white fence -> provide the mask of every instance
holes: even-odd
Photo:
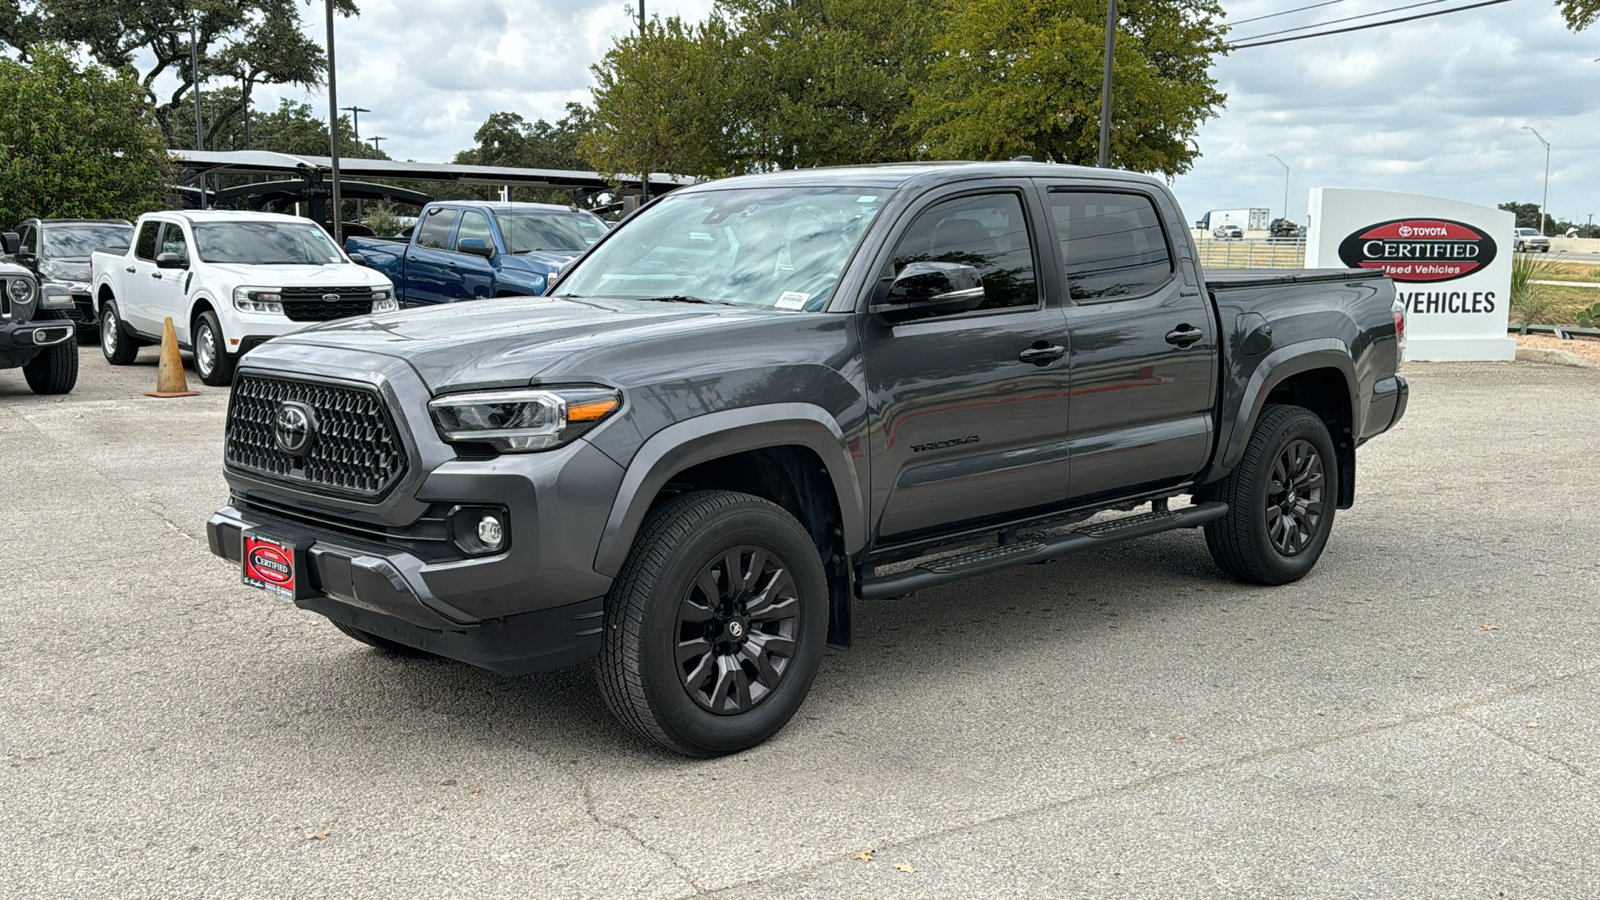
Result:
[[[1220,269],[1259,268],[1300,268],[1304,266],[1305,252],[1305,239],[1299,238],[1278,240],[1260,239],[1232,240],[1201,239],[1196,241],[1200,262],[1203,268]]]

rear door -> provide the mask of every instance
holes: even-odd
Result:
[[[422,221],[417,224],[415,241],[407,251],[404,269],[404,291],[408,304],[433,304],[449,302],[455,297],[454,291],[459,291],[460,279],[451,274],[456,254],[450,250],[459,210],[434,206],[426,212]]]
[[[1071,497],[1078,504],[1187,482],[1205,464],[1211,445],[1218,359],[1217,331],[1211,307],[1188,260],[1178,263],[1174,236],[1166,226],[1180,220],[1165,196],[1135,186],[1091,187],[1042,179],[1057,274],[1063,278],[1068,301],[1065,312],[1070,340],[1071,400],[1067,429],[1071,460]]]
[[[1026,183],[984,182],[933,191],[905,216],[874,290],[885,293],[895,274],[913,261],[955,262],[974,266],[982,274],[985,300],[975,311],[890,325],[863,317],[862,342],[872,416],[874,506],[879,540],[891,543],[968,526],[975,527],[1060,505],[1067,497],[1066,431],[1068,374],[1065,362],[1065,319],[1039,281],[1041,242],[1049,239],[1040,210]]]

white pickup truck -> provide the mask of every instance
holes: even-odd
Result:
[[[131,364],[143,344],[159,343],[164,318],[172,317],[179,347],[193,351],[196,372],[204,383],[215,386],[230,384],[239,356],[266,340],[318,322],[398,309],[392,283],[382,274],[353,262],[317,224],[303,218],[279,214],[241,211],[180,211],[146,214],[138,219],[133,243],[124,254],[96,252],[91,255],[91,280],[103,354],[112,365]]]

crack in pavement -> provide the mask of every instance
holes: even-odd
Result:
[[[1580,767],[1558,756],[1520,742],[1471,717],[1457,712],[1455,717],[1517,748],[1556,764],[1579,777],[1587,777],[1585,771]]]
[[[875,846],[872,850],[879,854],[921,843],[1052,810],[1058,810],[1182,779],[1341,742],[1445,718],[1464,719],[1517,747],[1563,766],[1576,775],[1587,777],[1578,767],[1532,748],[1524,746],[1461,714],[1505,698],[1533,692],[1539,689],[1600,674],[1600,664],[1556,677],[1546,677],[1524,684],[1495,691],[1439,709],[1408,715],[1389,721],[1375,723],[1324,736],[1271,747],[1198,765],[1153,775],[1105,788],[1017,809],[966,823],[937,829]],[[842,855],[828,857],[770,875],[738,881],[716,888],[713,896],[816,870],[833,863],[848,861],[851,857]],[[696,894],[708,894],[703,889]]]
[[[584,801],[586,814],[600,827],[619,833],[631,840],[642,849],[667,860],[681,879],[692,889],[692,893],[678,896],[701,896],[708,893],[696,880],[688,868],[671,852],[652,846],[646,839],[624,823],[609,821],[602,817],[598,810],[597,799],[589,782],[580,775],[574,773],[574,777],[580,787]]]

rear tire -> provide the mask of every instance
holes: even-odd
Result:
[[[109,300],[102,304],[100,323],[100,343],[103,354],[110,365],[122,366],[132,364],[137,357],[139,344],[135,338],[128,332],[119,316],[119,311],[114,301]]]
[[[397,657],[411,657],[416,658],[433,656],[427,652],[330,619],[331,624],[347,636],[384,654]]]
[[[206,309],[196,318],[193,330],[193,353],[196,372],[204,383],[210,386],[227,386],[232,382],[238,358],[226,353],[226,343],[218,320],[214,312]]]
[[[67,340],[44,349],[22,367],[25,380],[34,393],[41,395],[67,394],[74,388],[78,374],[78,346],[75,338],[70,336]]]
[[[600,688],[610,710],[637,734],[689,756],[712,757],[741,751],[765,741],[783,727],[800,707],[818,670],[827,628],[827,582],[815,543],[800,523],[777,505],[752,495],[704,490],[669,501],[649,512],[626,562],[605,601],[604,637],[596,668]]]
[[[1333,443],[1322,420],[1304,407],[1269,404],[1263,411],[1238,466],[1226,478],[1208,491],[1206,498],[1229,503],[1229,513],[1205,525],[1206,543],[1217,566],[1240,581],[1266,585],[1279,585],[1298,580],[1311,571],[1324,549],[1333,525],[1338,493],[1338,471]]]

